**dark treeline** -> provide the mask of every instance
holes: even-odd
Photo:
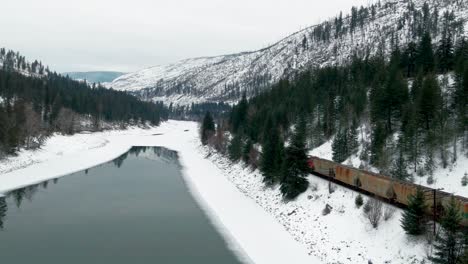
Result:
[[[82,130],[99,130],[103,128],[102,123],[111,123],[124,127],[129,124],[133,125],[150,123],[157,126],[160,121],[167,118],[167,109],[160,103],[156,104],[141,101],[134,97],[123,92],[106,89],[98,85],[90,85],[86,83],[75,81],[55,73],[50,73],[32,77],[19,72],[13,68],[1,68],[0,74],[0,154],[12,154],[20,147],[33,148],[38,147],[48,135],[54,132],[59,132],[69,134]]]
[[[176,120],[187,120],[198,121],[202,119],[207,112],[210,112],[212,116],[216,119],[224,118],[228,116],[232,108],[232,106],[223,102],[205,102],[203,103],[193,103],[189,105],[185,105],[175,106],[171,103],[169,107],[169,118]]]

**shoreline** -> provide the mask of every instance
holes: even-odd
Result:
[[[270,264],[287,262],[292,260],[296,263],[322,263],[318,259],[307,254],[305,247],[294,239],[276,219],[239,190],[227,178],[222,176],[222,171],[212,162],[206,159],[198,148],[198,126],[195,122],[168,121],[155,128],[147,129],[134,128],[120,131],[108,131],[91,134],[79,134],[71,136],[56,136],[57,142],[47,142],[43,149],[35,151],[23,151],[10,160],[21,162],[30,161],[30,165],[0,174],[0,193],[60,177],[108,162],[127,152],[132,146],[161,146],[178,152],[182,168],[182,175],[189,191],[211,222],[224,238],[228,247],[245,263],[261,263]]]

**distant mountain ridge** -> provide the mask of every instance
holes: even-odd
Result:
[[[71,78],[77,80],[86,80],[87,82],[94,83],[98,83],[111,82],[115,79],[125,74],[124,72],[108,71],[90,71],[86,72],[67,72],[63,73],[63,75],[67,75]]]
[[[172,64],[152,67],[124,75],[107,84],[106,87],[127,91],[146,100],[163,101],[177,105],[205,102],[237,102],[245,91],[249,97],[259,93],[282,78],[287,78],[304,69],[329,65],[340,65],[349,61],[352,56],[366,57],[374,55],[378,52],[389,53],[393,46],[397,45],[401,47],[412,41],[417,42],[422,36],[424,31],[430,31],[435,45],[440,39],[444,11],[452,12],[453,34],[455,40],[468,34],[463,25],[468,18],[468,0],[398,0],[396,1],[384,1],[365,7],[353,8],[350,14],[345,16],[341,14],[318,25],[309,27],[293,34],[266,48],[256,51],[227,55],[186,59]]]

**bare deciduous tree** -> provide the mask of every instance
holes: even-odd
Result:
[[[396,210],[396,208],[392,206],[388,205],[384,206],[384,211],[383,215],[384,221],[386,221],[393,217],[394,214]]]
[[[366,204],[366,207],[368,207],[368,211],[364,213],[368,219],[373,227],[377,228],[379,224],[382,217],[382,209],[383,205],[381,201],[374,198],[369,198]]]
[[[25,121],[23,131],[25,138],[25,144],[26,148],[36,148],[40,146],[43,142],[45,138],[45,134],[42,127],[40,115],[34,110],[32,104],[26,104],[24,110]]]
[[[216,134],[212,137],[213,143],[213,145],[216,150],[221,153],[226,153],[226,145],[225,132],[226,130],[224,122],[219,122],[216,128]]]
[[[75,124],[76,118],[77,116],[75,112],[67,108],[61,108],[57,117],[54,124],[56,129],[61,132],[67,134],[73,134],[75,130]]]

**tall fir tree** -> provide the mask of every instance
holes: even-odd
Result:
[[[0,230],[4,228],[4,222],[8,208],[7,206],[6,199],[5,197],[0,197]]]
[[[425,32],[419,44],[418,50],[417,61],[418,68],[424,72],[426,74],[433,72],[435,67],[435,62],[434,53],[432,45],[432,39],[429,32]]]
[[[283,163],[283,143],[280,138],[279,132],[276,124],[271,117],[267,122],[266,129],[264,133],[266,135],[263,140],[262,148],[262,152],[260,158],[260,169],[263,176],[263,180],[267,185],[271,185],[279,182],[280,178],[281,171]]]
[[[214,136],[215,132],[215,124],[210,112],[208,110],[205,115],[203,120],[200,133],[201,133],[201,140],[203,145],[205,145],[207,144],[210,137]]]
[[[242,154],[242,159],[246,164],[250,164],[251,161],[250,158],[251,151],[253,147],[253,144],[251,139],[247,139],[247,140],[244,146],[243,145]]]
[[[465,240],[460,225],[462,218],[460,211],[460,207],[453,195],[448,205],[445,209],[445,213],[441,221],[442,230],[437,234],[434,246],[434,255],[430,258],[434,263],[441,264],[463,264],[463,257],[465,250]]]
[[[393,177],[399,180],[405,181],[409,179],[409,175],[407,171],[407,164],[406,159],[404,155],[404,148],[401,143],[399,143],[397,149],[398,147],[398,155],[396,159],[395,159],[393,163],[391,172]]]
[[[421,235],[426,231],[427,219],[425,215],[426,214],[427,206],[425,203],[425,194],[422,189],[418,188],[415,194],[408,197],[408,206],[402,215],[401,224],[402,227],[408,235]]]
[[[306,178],[307,175],[310,171],[307,161],[308,162],[306,146],[306,125],[305,118],[301,115],[295,129],[295,131],[290,144],[285,151],[285,159],[283,165],[281,185],[280,189],[284,198],[288,200],[295,199],[300,194],[304,192],[307,188],[309,183]]]
[[[232,161],[239,161],[241,158],[242,157],[243,137],[241,133],[238,133],[237,135],[236,133],[230,142],[228,148],[228,152],[229,156]]]

